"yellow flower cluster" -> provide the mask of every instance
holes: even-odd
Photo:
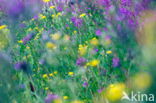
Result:
[[[109,50],[105,52],[108,54],[112,54],[112,52],[113,51]]]
[[[56,49],[56,45],[55,44],[51,42],[47,42],[46,45],[47,48],[50,49]]]
[[[59,11],[57,14],[52,14],[52,16],[51,14],[52,18],[56,18],[62,15]]]
[[[150,87],[152,83],[152,78],[149,73],[143,72],[144,73],[139,73],[134,76],[132,82],[133,80],[133,84],[131,85],[135,86],[133,87],[140,90],[144,90]]]
[[[111,84],[106,90],[105,95],[108,100],[114,102],[120,100],[121,100],[122,96],[123,98],[123,94],[124,92],[126,87],[125,84],[121,83],[117,83],[115,84]]]
[[[81,56],[85,55],[87,51],[87,47],[89,46],[85,45],[81,45],[80,43],[78,50],[79,55]]]
[[[74,74],[74,72],[68,72],[69,77],[70,76],[73,76]]]
[[[0,25],[0,30],[3,29],[4,29],[8,26],[4,25]]]
[[[91,45],[96,46],[100,43],[99,42],[97,38],[93,38],[90,42]]]
[[[52,41],[53,40],[59,40],[61,36],[59,33],[54,33],[56,34],[51,34]]]
[[[67,96],[63,96],[63,99],[66,100],[70,97]]]
[[[100,61],[96,59],[93,60],[87,63],[87,66],[90,66],[95,67],[99,65],[100,63]]]
[[[7,29],[3,29],[6,28],[6,26],[1,26],[0,29],[1,29],[3,30],[0,30],[0,49],[2,49],[6,48],[9,43],[9,35],[10,31]]]
[[[55,8],[55,6],[51,6],[48,8],[53,9]]]
[[[42,14],[39,14],[39,18],[42,19],[46,19],[46,16]]]
[[[81,18],[86,16],[85,12],[84,14],[83,12],[79,17]]]
[[[51,1],[49,0],[43,0],[43,2],[47,3]]]

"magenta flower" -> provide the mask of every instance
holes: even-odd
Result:
[[[97,92],[100,93],[105,89],[103,88],[99,89],[98,88]]]
[[[112,61],[112,66],[115,67],[119,67],[120,66],[120,62],[119,58],[115,57],[114,57]]]
[[[101,36],[102,32],[99,28],[97,31],[96,29],[96,34],[97,36]]]
[[[87,81],[86,83],[85,81],[82,86],[85,87],[89,86],[88,85]]]
[[[106,35],[105,38],[105,40],[110,40],[111,38],[111,36],[110,35]]]
[[[48,94],[46,98],[45,99],[45,103],[52,103],[54,100],[59,98],[59,96],[54,94]]]
[[[85,64],[87,61],[85,58],[81,57],[77,59],[76,63],[78,66],[82,66],[85,65]]]
[[[71,20],[75,26],[79,28],[80,27],[82,26],[83,20],[81,18],[73,17],[72,16]]]

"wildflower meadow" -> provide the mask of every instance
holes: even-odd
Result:
[[[156,103],[156,84],[154,81],[156,78],[156,0],[0,0],[0,103]]]

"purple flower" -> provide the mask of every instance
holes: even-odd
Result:
[[[82,86],[85,87],[89,86],[88,85],[87,81],[86,83],[85,81]]]
[[[111,1],[109,0],[98,0],[98,4],[103,6],[107,9],[109,9],[111,5]]]
[[[111,36],[110,35],[106,35],[105,38],[105,40],[110,40],[111,38]]]
[[[23,70],[24,72],[28,72],[28,64],[25,62],[17,62],[14,66],[15,70]]]
[[[75,26],[79,28],[80,27],[82,26],[83,20],[81,18],[73,17],[72,16],[71,20]]]
[[[36,15],[32,18],[35,20],[37,20],[39,18],[38,15]]]
[[[16,18],[19,17],[20,14],[23,13],[24,9],[25,9],[24,6],[24,2],[16,0],[13,1],[15,2],[10,2],[13,4],[10,4],[10,6],[8,10],[8,14],[12,17]]]
[[[102,32],[99,28],[97,31],[96,29],[96,34],[97,36],[101,36]]]
[[[22,39],[23,43],[25,44],[31,40],[34,36],[34,33],[30,33],[32,34],[29,34],[25,37]]]
[[[26,26],[26,24],[22,23],[20,24],[19,25],[20,28],[25,28]]]
[[[98,88],[98,93],[100,93],[105,89],[103,88],[99,89]]]
[[[94,51],[96,52],[100,51],[96,48],[94,48]]]
[[[120,66],[120,62],[119,58],[115,57],[114,57],[112,61],[112,66],[115,67],[119,67]]]
[[[45,99],[45,103],[52,103],[54,100],[59,98],[59,96],[54,94],[48,94],[46,98]]]
[[[63,4],[59,4],[57,7],[57,11],[60,12],[64,11],[63,10]]]
[[[132,4],[132,0],[121,0],[120,3],[122,6],[131,6]]]
[[[77,59],[76,64],[80,66],[86,65],[85,64],[87,60],[85,58],[81,57]]]

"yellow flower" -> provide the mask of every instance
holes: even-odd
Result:
[[[21,40],[19,40],[18,43],[23,43],[23,41]]]
[[[29,45],[28,47],[27,45],[26,49],[30,49]]]
[[[63,99],[66,100],[68,99],[68,96],[63,96]]]
[[[48,8],[53,9],[55,8],[55,6],[51,6]]]
[[[61,14],[60,12],[58,13],[57,13],[56,17],[57,15],[57,17],[62,15]]]
[[[4,29],[0,30],[0,50],[6,48],[8,46],[9,42],[9,30],[7,29]]]
[[[60,39],[61,35],[58,33],[54,33],[56,34],[51,34],[51,36],[52,40],[56,40]]]
[[[51,77],[55,75],[52,73],[49,74],[50,78]]]
[[[121,99],[123,96],[123,92],[124,92],[126,87],[125,84],[121,83],[116,83],[118,84],[111,84],[106,90],[106,95],[105,93],[106,98],[110,101],[114,101],[112,102],[116,101],[121,100]]]
[[[49,0],[43,0],[43,2],[47,3],[51,1]]]
[[[32,31],[32,28],[28,28],[27,31]]]
[[[40,19],[45,19],[47,17],[43,15],[44,14],[39,14]]]
[[[133,79],[133,84],[136,89],[140,89],[144,90],[151,86],[152,82],[152,77],[150,76],[151,75],[145,72],[142,73],[139,73],[134,76]]]
[[[54,13],[52,16],[51,14],[52,18],[53,18],[57,17],[56,16]]]
[[[48,42],[47,41],[46,46],[48,49],[56,49],[56,45],[54,43]]]
[[[97,38],[93,38],[90,42],[91,44],[95,46],[99,44],[99,42]]]
[[[78,32],[76,30],[72,33],[76,34]]]
[[[87,50],[87,46],[85,45],[81,45],[80,43],[78,50],[79,55],[82,56],[86,54]]]
[[[31,21],[34,21],[36,19],[32,18]]]
[[[47,74],[43,74],[42,77],[44,78],[48,78],[48,75]]]
[[[71,103],[83,103],[85,102],[78,100],[74,100],[76,101],[72,101]]]
[[[48,90],[50,88],[46,87],[45,86],[45,90]]]
[[[81,18],[87,15],[84,13],[82,13],[79,17]]]
[[[108,54],[112,54],[112,51],[110,50],[105,52]]]
[[[51,103],[63,103],[61,99],[56,99]]]
[[[4,29],[8,26],[4,25],[0,25],[0,30],[3,29]]]
[[[68,75],[73,76],[75,74],[72,72],[68,72]]]
[[[57,74],[59,72],[55,71],[54,70],[54,74]]]
[[[91,61],[86,65],[89,65],[94,67],[99,65],[100,61],[96,59]]]

